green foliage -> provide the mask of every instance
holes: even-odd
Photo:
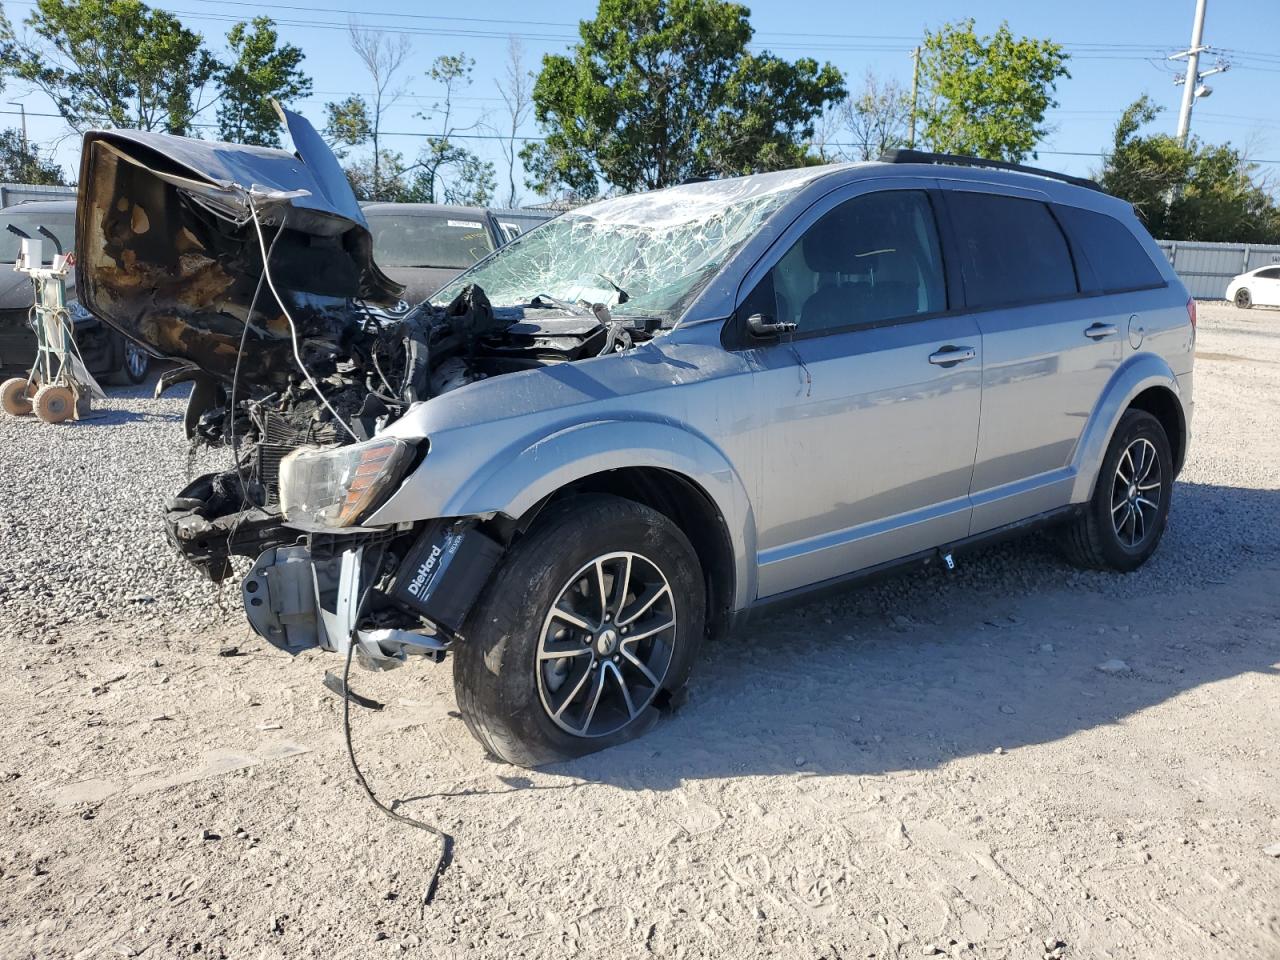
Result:
[[[457,136],[478,126],[479,122],[458,128],[453,121],[453,101],[458,91],[470,85],[474,61],[462,54],[438,56],[427,72],[428,78],[444,87],[444,96],[428,110],[416,115],[440,128],[438,134],[427,136],[415,165],[414,189],[422,193],[425,202],[443,202],[473,205],[487,205],[497,188],[494,164],[482,160],[473,152],[458,142]]]
[[[372,155],[350,163],[343,169],[358,200],[365,201],[409,202],[424,202],[416,188],[402,154],[394,151],[382,150],[376,164]]]
[[[980,37],[974,32],[974,20],[970,18],[925,33],[920,66],[922,105],[919,118],[923,141],[933,150],[1017,162],[1034,155],[1034,147],[1049,131],[1043,120],[1047,110],[1058,105],[1052,96],[1058,79],[1070,76],[1065,64],[1068,56],[1060,45],[1048,40],[1014,36],[1005,22],[992,36]]]
[[[352,95],[339,102],[329,102],[325,104],[326,121],[323,134],[327,142],[334,147],[348,147],[360,145],[368,141],[372,135],[372,126],[367,103],[362,96]],[[339,157],[343,156],[343,151],[335,150]]]
[[[1257,168],[1229,144],[1207,145],[1193,137],[1185,147],[1169,134],[1140,135],[1140,130],[1156,118],[1161,110],[1145,95],[1126,108],[1115,128],[1112,147],[1098,180],[1106,191],[1131,203],[1154,236],[1176,239],[1229,242],[1280,243],[1280,212],[1265,189],[1253,179]]]
[[[227,43],[233,59],[223,69],[219,78],[222,90],[217,113],[220,137],[228,141],[276,147],[281,145],[280,122],[270,102],[272,98],[284,104],[311,93],[311,81],[299,67],[305,56],[299,48],[291,44],[280,45],[273,20],[259,15],[251,23],[239,22],[227,33]]]
[[[31,144],[24,145],[20,130],[8,129],[0,133],[0,181],[31,184],[66,185],[62,169],[57,163],[40,156],[39,148]]]
[[[48,94],[69,126],[79,132],[94,126],[139,128],[187,135],[203,88],[218,75],[218,63],[204,48],[200,34],[187,30],[173,14],[149,8],[138,0],[39,0],[25,22],[30,32],[19,38],[6,19],[0,25],[0,65],[6,72],[31,83]]]
[[[719,0],[600,0],[596,18],[579,24],[580,41],[568,56],[547,55],[533,90],[535,117],[547,133],[546,143],[527,144],[521,155],[530,174],[529,186],[545,192],[565,191],[578,196],[594,196],[603,182],[626,191],[665,187],[701,173],[736,174],[800,165],[824,105],[844,97],[843,77],[833,66],[805,58],[791,63],[766,52],[752,54],[746,50],[753,33],[745,6]]]

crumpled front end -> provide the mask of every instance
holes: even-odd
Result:
[[[259,287],[263,272],[259,228],[274,244],[271,272],[294,318],[305,361],[323,363],[341,350],[343,336],[352,321],[351,298],[394,304],[403,290],[372,263],[372,241],[361,210],[331,152],[314,153],[315,132],[302,117],[286,113],[296,146],[313,145],[312,155],[194,140],[137,131],[94,131],[85,135],[82,155],[76,248],[81,302],[92,312],[129,337],[168,358],[190,362],[211,376],[259,387],[283,388],[297,373],[289,324],[281,305]],[[248,315],[257,291],[255,316]]]

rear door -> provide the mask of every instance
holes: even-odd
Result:
[[[1068,504],[1073,477],[1071,458],[1098,396],[1120,362],[1126,318],[1098,316],[1098,303],[1081,295],[1076,266],[1068,240],[1045,195],[1038,191],[1002,185],[952,181],[944,194],[963,279],[965,302],[981,331],[983,343],[982,410],[971,489],[973,534],[983,532]]]
[[[965,536],[969,525],[968,492],[977,437],[982,344],[974,321],[951,312],[934,210],[936,199],[925,187],[871,190],[863,183],[824,199],[794,224],[746,281],[749,292],[738,312],[737,343],[754,367],[752,404],[761,434],[762,465],[757,482],[756,503],[760,597],[771,596],[910,554]],[[743,327],[753,313],[770,322],[795,323],[795,334],[754,342]]]

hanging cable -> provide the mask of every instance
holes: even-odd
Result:
[[[440,878],[452,861],[453,837],[440,828],[400,813],[380,800],[369,785],[357,762],[354,750],[350,720],[350,707],[351,699],[349,681],[353,655],[357,642],[356,627],[367,603],[386,552],[384,543],[373,567],[373,572],[357,605],[349,635],[342,682],[343,712],[343,733],[349,761],[359,785],[375,807],[389,818],[427,832],[440,839],[440,852],[423,896],[423,906],[429,904],[434,898]]]
[[[346,431],[354,442],[360,442],[351,426],[338,414],[321,391],[301,358],[296,325],[284,301],[275,286],[267,260],[268,248],[264,239],[256,205],[251,195],[249,201],[250,212],[264,257],[263,264],[263,275],[266,279],[268,286],[280,307],[289,326],[293,351],[296,363],[314,392],[333,417]]]

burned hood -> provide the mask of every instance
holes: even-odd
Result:
[[[246,386],[273,390],[297,374],[285,311],[263,283],[252,318],[248,314],[262,275],[262,252],[253,217],[255,211],[267,244],[276,243],[271,260],[271,278],[296,323],[304,355],[322,364],[361,316],[350,300],[396,303],[403,289],[375,266],[368,225],[337,161],[312,126],[299,115],[282,110],[296,152],[199,140],[141,131],[90,131],[84,137],[77,209],[76,251],[80,299],[89,310],[129,337],[170,358],[189,361],[219,379],[231,380],[243,338],[239,377]]]

